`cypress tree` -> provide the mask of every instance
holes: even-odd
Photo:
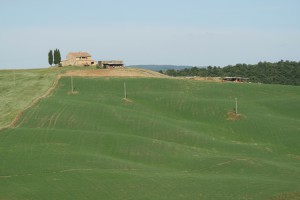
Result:
[[[58,56],[57,49],[55,49],[54,52],[54,63],[56,66],[59,62],[58,61]]]
[[[51,49],[48,54],[48,61],[51,66],[52,66],[53,62],[53,54]]]
[[[58,61],[59,66],[61,66],[61,56],[59,48],[57,51]]]
[[[54,64],[56,65],[60,65],[61,59],[61,57],[59,49],[55,49],[54,52]]]

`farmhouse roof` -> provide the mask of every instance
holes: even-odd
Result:
[[[91,57],[91,55],[89,53],[85,52],[72,52],[70,53],[69,54],[69,55],[73,55],[75,57]]]

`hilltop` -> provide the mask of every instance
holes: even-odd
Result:
[[[133,68],[138,68],[151,70],[156,71],[163,71],[171,69],[179,70],[192,68],[196,66],[180,65],[131,65],[126,67]],[[201,68],[205,68],[203,67],[198,67]]]
[[[68,71],[63,75],[66,76],[73,76],[92,77],[143,77],[162,78],[169,78],[169,76],[150,70],[142,69],[128,68],[124,68],[118,69],[111,69],[91,70],[74,70]]]

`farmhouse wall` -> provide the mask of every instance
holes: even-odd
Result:
[[[80,66],[90,66],[97,65],[97,62],[94,60],[92,58],[90,54],[86,52],[71,52],[66,56],[66,60],[63,60],[61,63],[62,66],[67,66],[71,65]]]

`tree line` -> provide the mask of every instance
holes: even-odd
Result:
[[[52,67],[52,63],[53,64],[60,66],[61,66],[60,61],[61,63],[61,57],[60,50],[58,49],[53,50],[55,51],[50,50],[48,54],[48,62]]]
[[[240,77],[249,78],[251,82],[257,82],[269,84],[297,85],[298,87],[300,84],[300,62],[289,61],[285,61],[281,60],[281,61],[273,63],[269,62],[260,62],[256,64],[237,64],[233,66],[229,65],[223,68],[215,66],[209,66],[205,68],[201,68],[193,67],[180,70],[176,70],[172,69],[160,72],[170,76],[189,76],[212,77]]]

